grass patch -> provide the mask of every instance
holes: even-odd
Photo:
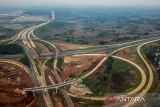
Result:
[[[106,105],[105,104],[105,102],[103,101],[94,101],[88,100],[84,99],[86,100],[83,99],[71,97],[73,101],[78,102],[83,102],[83,104],[79,104],[82,106],[80,107],[98,107]]]
[[[92,95],[100,96],[104,96],[105,93],[114,92],[114,93],[117,92],[117,93],[126,92],[130,89],[134,88],[139,82],[140,78],[140,74],[136,72],[137,70],[138,69],[131,65],[126,62],[122,61],[118,59],[112,58],[111,58],[105,62],[103,66],[99,69],[99,71],[84,79],[83,82],[84,84],[92,90],[94,94]]]
[[[58,59],[57,66],[60,70],[61,72],[62,70],[62,68],[64,60],[62,56],[61,58],[59,55]],[[49,68],[53,69],[54,57],[50,59],[46,64]]]

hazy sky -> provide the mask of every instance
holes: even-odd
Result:
[[[65,6],[74,5],[74,6],[78,5],[82,5],[87,6],[85,5],[95,6],[93,5],[102,6],[150,6],[148,7],[160,6],[160,0],[0,0],[0,5],[18,5],[22,6],[23,5],[35,5],[39,6],[37,5],[43,6],[48,5],[52,6],[51,5],[55,6],[56,5]]]

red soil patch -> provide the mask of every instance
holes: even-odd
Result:
[[[16,90],[23,90],[23,88],[28,87],[32,87],[33,85],[32,81],[30,77],[27,73],[27,72],[22,69],[10,64],[4,64],[0,63],[0,107],[25,107],[31,103],[34,99],[33,93],[27,93],[27,95],[22,95],[22,94],[17,92]],[[32,107],[36,106],[34,105],[32,105]]]

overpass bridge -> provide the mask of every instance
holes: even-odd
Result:
[[[59,56],[68,56],[80,54],[86,54],[95,52],[102,51],[113,48],[119,48],[123,46],[130,45],[132,45],[137,44],[137,45],[149,40],[152,40],[160,38],[158,37],[154,37],[150,38],[144,39],[128,42],[122,43],[110,45],[103,45],[95,46],[88,48],[82,49],[72,50],[62,51],[64,52],[59,52]],[[30,50],[32,54],[32,56],[37,57],[51,57],[55,55],[55,52],[42,53],[34,54],[36,53],[32,50],[34,49],[30,49]],[[1,59],[5,59],[20,58],[24,56],[22,55],[6,55],[4,56],[0,56]],[[34,38],[22,38],[22,40],[25,39],[23,40],[31,39],[38,40]]]
[[[160,38],[158,37],[154,37],[150,38],[144,39],[128,42],[120,43],[119,44],[105,45],[94,46],[89,48],[81,49],[73,50],[69,50],[61,52],[59,52],[59,56],[68,56],[80,54],[85,54],[95,52],[107,50],[107,49],[118,48],[129,45],[133,45],[137,44],[137,45],[142,43],[148,41]],[[39,54],[41,58],[42,57],[50,57],[55,55],[55,54],[54,52],[50,52],[48,53],[41,53]]]
[[[70,80],[66,82],[61,83],[48,86],[37,87],[25,88],[24,87],[23,92],[28,92],[33,91],[31,92],[39,91],[52,89],[56,89],[56,90],[60,88],[65,86],[73,84],[79,80],[77,79],[72,79],[74,80]],[[56,91],[56,92],[57,92],[58,91]]]
[[[0,59],[9,59],[22,58],[26,55],[22,54],[17,54],[15,55],[0,55]]]

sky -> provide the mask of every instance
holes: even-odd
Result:
[[[159,6],[160,8],[160,0],[0,0],[0,5],[9,6],[24,6],[22,5],[27,6],[35,6],[33,5],[38,6],[137,6],[142,7],[140,6],[145,7],[157,7]]]

